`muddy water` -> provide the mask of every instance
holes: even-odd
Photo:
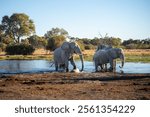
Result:
[[[38,73],[49,72],[53,72],[55,70],[54,65],[51,67],[52,62],[45,60],[2,60],[4,61],[0,61],[0,74],[8,74],[25,73]],[[120,65],[118,62],[116,71],[118,72],[131,73],[150,73],[150,63],[140,63],[126,62],[124,66],[124,68],[120,69],[119,66]],[[85,61],[84,64],[84,71],[87,72],[94,72],[94,63],[89,61]],[[76,64],[79,69],[81,68],[81,63],[80,61],[76,61]],[[73,68],[71,67],[73,66],[69,65],[70,70]]]

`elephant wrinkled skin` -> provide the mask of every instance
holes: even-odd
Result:
[[[110,65],[110,66],[109,70],[112,71],[114,67],[113,61],[118,58],[120,58],[122,62],[121,69],[124,65],[124,63],[125,59],[123,50],[119,48],[110,48],[112,49],[104,50],[99,50],[94,54],[93,59],[95,63],[95,71],[98,71],[98,66],[100,66],[102,70],[102,65],[105,64],[109,63]]]
[[[70,62],[73,66],[73,70],[77,68],[76,67],[73,57],[73,54],[77,54],[81,57],[80,58],[82,65],[82,67],[80,71],[83,71],[84,66],[83,57],[81,50],[79,46],[76,42],[64,42],[59,48],[55,49],[54,54],[54,60],[55,66],[55,70],[58,71],[58,69],[60,66],[65,68],[66,72],[70,71],[69,70],[68,68],[69,64],[69,60]]]

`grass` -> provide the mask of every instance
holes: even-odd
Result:
[[[126,57],[126,61],[129,62],[146,62],[144,63],[150,62],[150,56],[143,56],[137,55],[139,56],[135,55],[137,56],[133,55],[127,55]]]
[[[48,60],[52,60],[53,56],[52,58],[52,55],[8,55],[4,56],[0,56],[0,60],[39,60],[43,59]]]
[[[1,54],[0,55],[0,60],[39,60],[44,59],[49,60],[53,60],[53,53],[49,53],[45,51],[40,49],[41,50],[36,50],[34,54],[32,55],[5,55],[5,53]],[[132,50],[124,50],[125,56],[127,62],[150,62],[150,50],[148,49],[134,49]],[[86,50],[83,52],[84,58],[84,60],[91,61],[93,60],[93,57],[95,50]],[[80,59],[78,55],[75,55],[75,59],[78,60]]]

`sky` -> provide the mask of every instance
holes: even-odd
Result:
[[[7,15],[10,16],[14,13],[25,13],[33,20],[36,27],[36,35],[42,36],[48,31],[52,28],[64,28],[68,32],[70,36],[74,37],[85,38],[89,38],[100,37],[100,33],[103,37],[107,32],[109,37],[118,37],[124,40],[132,38],[133,39],[141,39],[150,38],[150,0],[0,0],[0,23],[3,16]]]

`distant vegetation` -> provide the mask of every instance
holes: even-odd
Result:
[[[6,50],[6,54],[11,55],[29,55],[33,53],[35,49],[33,48],[34,47],[28,44],[20,43],[22,44],[15,44],[9,45],[7,46],[5,52]]]
[[[54,50],[61,45],[63,41],[67,38],[69,34],[65,29],[61,28],[53,28],[46,32],[44,36],[42,36],[42,37],[35,34],[35,26],[33,20],[30,19],[29,16],[23,13],[15,13],[10,16],[10,17],[6,15],[6,16],[3,17],[0,26],[0,52],[2,51],[6,51],[7,54],[32,54],[33,51],[34,53],[34,48],[43,48],[52,51]],[[150,38],[144,39],[134,39],[124,40],[120,38],[112,37],[110,37],[106,35],[105,37],[99,36],[101,37],[96,37],[92,39],[86,38],[71,37],[72,40],[76,40],[80,46],[82,50],[90,50],[94,49],[100,44],[107,44],[111,45],[115,47],[121,47],[127,49],[150,49]],[[17,52],[19,53],[15,53],[15,51]]]

